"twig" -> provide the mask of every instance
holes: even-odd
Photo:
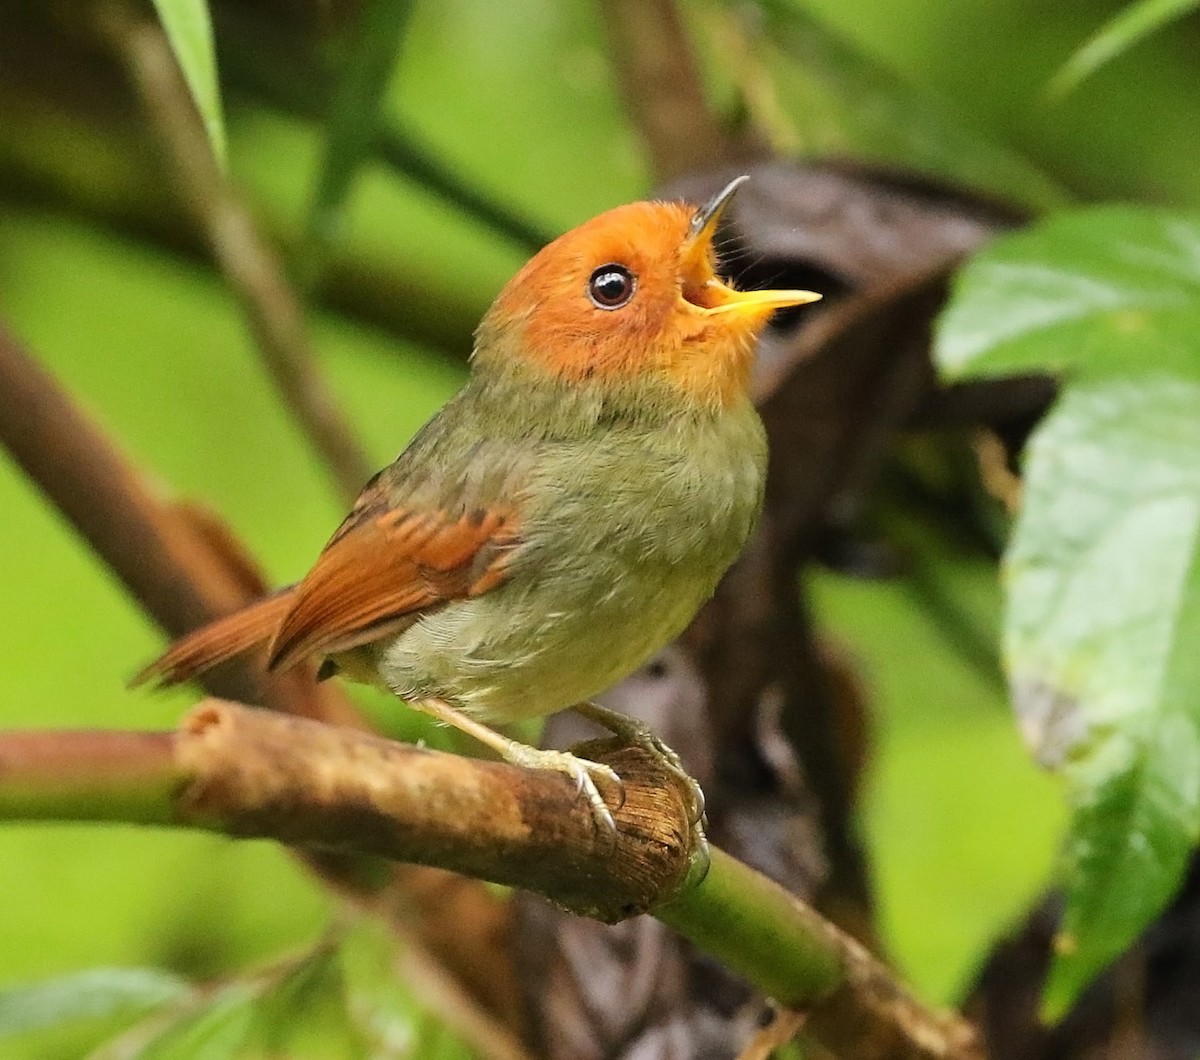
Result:
[[[102,820],[199,828],[242,838],[270,838],[300,846],[417,861],[536,891],[574,911],[612,922],[649,910],[784,1005],[810,1009],[806,1030],[833,1052],[863,1060],[977,1060],[982,1054],[968,1025],[930,1012],[913,1000],[866,951],[776,884],[717,850],[704,880],[690,879],[687,797],[659,759],[610,739],[587,744],[585,753],[618,769],[625,783],[625,802],[613,811],[620,830],[613,840],[596,830],[590,809],[567,777],[418,749],[353,731],[208,700],[189,714],[175,734],[0,733],[0,820]]]
[[[595,5],[607,31],[611,60],[627,109],[648,150],[657,183],[664,183],[692,169],[720,164],[731,159],[733,145],[725,127],[708,104],[691,43],[675,0],[605,0]]]
[[[758,1031],[748,1045],[739,1054],[736,1060],[770,1060],[775,1051],[791,1042],[800,1032],[806,1017],[804,1013],[786,1009],[776,1009],[770,1023]]]
[[[207,236],[215,256],[240,301],[266,367],[287,406],[328,466],[343,497],[351,502],[374,469],[357,440],[319,368],[309,340],[300,303],[287,282],[280,259],[261,236],[252,216],[218,169],[164,33],[155,22],[134,16],[119,0],[103,5],[98,21],[104,35],[126,67],[159,139],[181,198]]]
[[[0,186],[7,198],[65,210],[94,225],[111,226],[210,270],[215,268],[205,238],[163,187],[156,154],[146,145],[144,123],[132,126],[120,92],[106,76],[112,72],[100,63],[90,65],[73,37],[17,33],[8,23],[0,40],[0,111],[5,117],[0,123]],[[433,276],[411,252],[385,253],[360,246],[347,246],[329,265],[316,296],[320,304],[360,322],[379,327],[461,362],[470,353],[472,330],[488,303],[486,292],[459,290],[451,276]],[[103,121],[82,115],[68,85],[65,70],[73,70],[90,94],[118,109],[119,117],[105,109]],[[268,239],[287,256],[296,254],[294,227],[268,209],[257,218]],[[53,69],[35,57],[54,55]],[[56,149],[56,145],[71,144],[69,153]],[[105,173],[103,182],[95,181],[95,173]]]

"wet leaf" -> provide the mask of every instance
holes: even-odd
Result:
[[[206,0],[154,0],[155,7],[202,121],[215,157],[222,168],[226,165],[226,136],[218,81],[212,24]]]
[[[975,257],[957,279],[953,298],[938,326],[937,358],[948,375],[1007,375],[1030,371],[1118,372],[1159,371],[1200,372],[1196,336],[1200,310],[1200,216],[1129,206],[1105,206],[1063,214],[992,244]]]
[[[1063,216],[988,247],[965,269],[940,329],[938,354],[950,373],[995,374],[1050,368],[1067,374],[1066,392],[1032,438],[1026,458],[1024,504],[1005,560],[1007,585],[1006,660],[1021,727],[1036,756],[1068,777],[1074,813],[1065,855],[1066,907],[1045,1001],[1049,1015],[1059,1016],[1094,975],[1129,945],[1173,895],[1200,832],[1200,543],[1200,219],[1148,210],[1103,208]]]
[[[1068,902],[1047,999],[1052,1012],[1060,1015],[1091,976],[1121,952],[1171,898],[1200,830],[1200,578],[1200,381],[1156,379],[1083,384],[1071,389],[1034,440],[1027,465],[1025,508],[1007,559],[1009,603],[1006,653],[1025,735],[1043,757],[1063,758],[1076,806],[1066,852]],[[1056,710],[1045,710],[1048,695]]]

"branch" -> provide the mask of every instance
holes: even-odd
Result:
[[[656,183],[666,182],[694,169],[711,167],[753,151],[752,143],[735,143],[721,119],[710,107],[689,37],[676,0],[606,0],[596,5],[608,36],[610,59],[628,111],[649,152]]]
[[[36,732],[0,733],[0,820],[112,821],[197,828],[241,838],[268,838],[308,848],[412,861],[536,891],[571,911],[611,922],[648,910],[787,1007],[812,1007],[805,1029],[834,1053],[866,1060],[977,1058],[982,1055],[967,1024],[926,1011],[866,951],[776,884],[718,850],[703,881],[690,880],[687,800],[676,779],[645,751],[609,739],[585,744],[585,754],[621,771],[626,801],[613,811],[620,831],[614,840],[596,831],[590,809],[568,777],[419,749],[354,731],[208,699],[187,715],[176,733]]]
[[[219,522],[196,509],[160,501],[107,437],[0,323],[0,442],[55,506],[69,519],[147,611],[169,633],[177,636],[251,601],[264,591],[252,564]],[[349,702],[300,675],[265,678],[248,665],[234,664],[210,675],[204,684],[213,692],[343,724],[362,724]]]
[[[156,22],[134,16],[119,0],[103,7],[99,23],[105,37],[127,69],[159,140],[181,200],[206,234],[219,265],[238,296],[265,365],[287,407],[329,467],[344,499],[351,502],[374,470],[320,370],[308,336],[300,303],[286,279],[281,261],[260,234],[252,216],[218,168],[165,35]]]

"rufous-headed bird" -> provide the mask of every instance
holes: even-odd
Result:
[[[411,706],[474,736],[513,764],[569,772],[588,796],[599,824],[611,829],[613,820],[593,778],[620,783],[610,769],[563,752],[531,749],[488,727],[575,707],[620,734],[645,737],[629,719],[586,702],[639,667],[683,630],[739,554],[760,512],[767,461],[765,432],[747,392],[756,338],[774,310],[817,300],[806,291],[738,291],[717,277],[713,239],[718,220],[744,176],[698,209],[674,202],[638,202],[608,211],[548,244],[505,286],[477,329],[469,379],[391,464],[371,480],[302,581],[181,638],[134,680],[183,681],[242,651],[266,644],[271,670],[311,659],[391,691]]]

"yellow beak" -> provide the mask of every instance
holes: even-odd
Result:
[[[710,264],[711,245],[721,216],[736,192],[750,178],[744,175],[734,179],[705,205],[696,211],[690,223],[688,235],[681,257],[685,273],[683,291],[686,300],[707,314],[742,312],[758,314],[768,313],[775,309],[815,302],[822,297],[819,293],[796,290],[765,290],[741,292],[730,287],[713,274]],[[692,277],[703,277],[698,282]]]

